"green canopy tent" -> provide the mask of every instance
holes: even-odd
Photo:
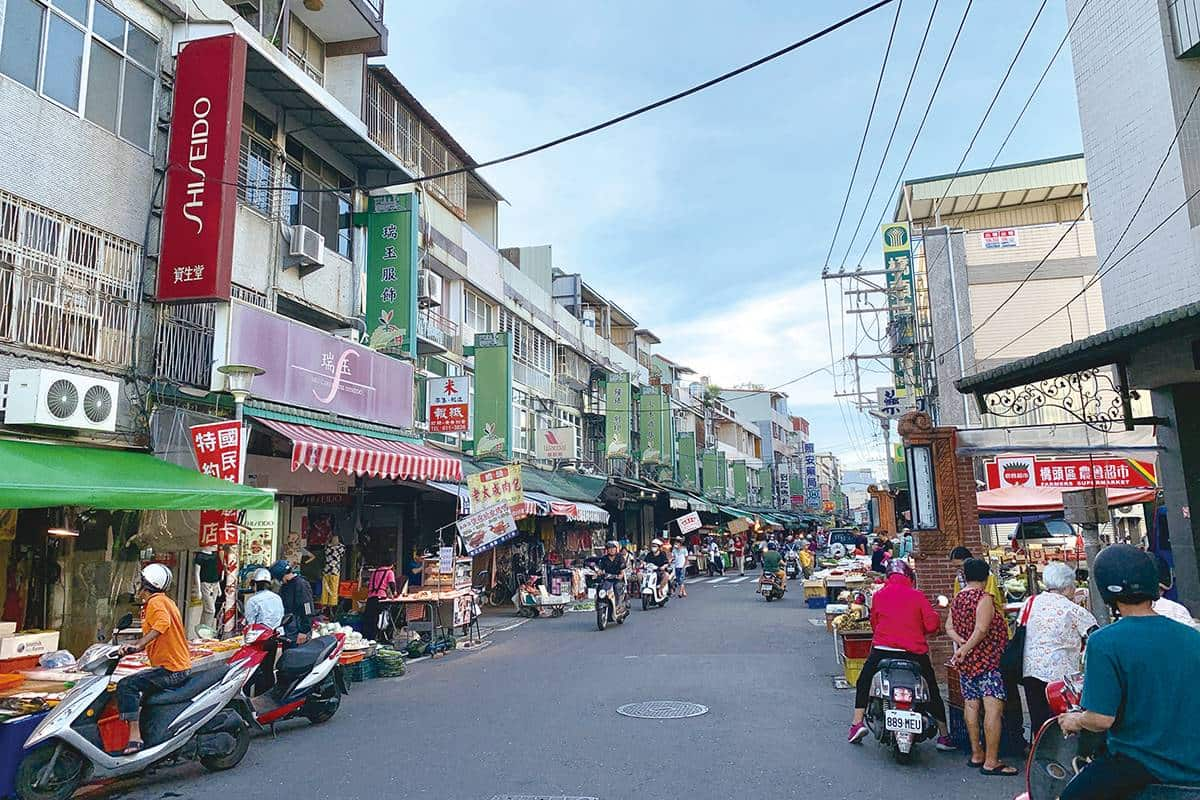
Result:
[[[166,462],[144,453],[123,450],[9,440],[0,441],[0,508],[41,508],[63,506],[78,506],[111,510],[153,510],[268,509],[276,500],[272,492],[233,483]]]

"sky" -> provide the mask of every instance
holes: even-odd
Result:
[[[893,4],[791,54],[684,100],[551,150],[481,171],[509,202],[501,206],[501,246],[552,244],[555,267],[577,273],[663,339],[657,351],[726,387],[750,382],[787,391],[791,412],[809,419],[817,450],[833,451],[847,467],[874,466],[882,477],[883,444],[879,425],[833,395],[854,383],[842,355],[871,351],[879,319],[845,314],[841,282],[821,280],[895,14]],[[386,5],[390,68],[479,162],[564,135],[693,85],[792,43],[870,4],[867,0],[725,2],[444,0],[437,3]],[[879,266],[882,254],[869,240],[882,213],[894,205],[901,168],[968,0],[938,0],[931,34],[898,125],[893,125],[934,0],[905,0],[877,109],[831,266],[858,264]],[[974,1],[945,78],[903,177],[909,179],[954,172],[1042,0]],[[1007,164],[1082,151],[1070,52],[1066,46],[997,163]],[[986,168],[1068,27],[1064,2],[1048,0],[1028,44],[963,168]],[[893,126],[896,138],[853,246],[849,244]],[[886,375],[863,374],[866,390],[885,384]]]

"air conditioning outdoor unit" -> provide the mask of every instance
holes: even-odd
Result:
[[[582,310],[582,324],[586,327],[595,329],[597,324],[597,314],[594,308],[589,307]]]
[[[291,230],[289,256],[298,260],[300,267],[318,267],[325,265],[325,252],[324,237],[316,231],[305,225],[292,225]]]
[[[361,331],[357,328],[350,327],[348,328],[339,328],[332,331],[333,335],[339,338],[343,338],[356,343],[360,341],[362,337]]]
[[[120,382],[50,369],[17,369],[10,372],[4,423],[12,425],[33,425],[96,431],[114,432],[116,424],[116,407]]]
[[[421,308],[427,308],[441,305],[443,287],[442,276],[427,269],[421,269],[418,273],[418,303]]]

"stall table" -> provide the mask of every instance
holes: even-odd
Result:
[[[478,615],[473,588],[469,586],[455,589],[424,589],[414,587],[393,600],[381,600],[381,602],[402,603],[408,628],[420,632],[429,631],[431,644],[448,635],[452,635],[454,628],[462,627],[466,636],[474,628],[476,641],[480,636]],[[450,625],[444,624],[442,616],[443,604],[450,604]],[[420,609],[420,616],[413,614]]]

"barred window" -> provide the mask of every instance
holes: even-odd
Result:
[[[247,106],[244,110],[239,159],[239,197],[242,202],[265,216],[272,216],[272,194],[270,190],[275,184],[277,151],[275,144],[276,126],[268,118]]]

